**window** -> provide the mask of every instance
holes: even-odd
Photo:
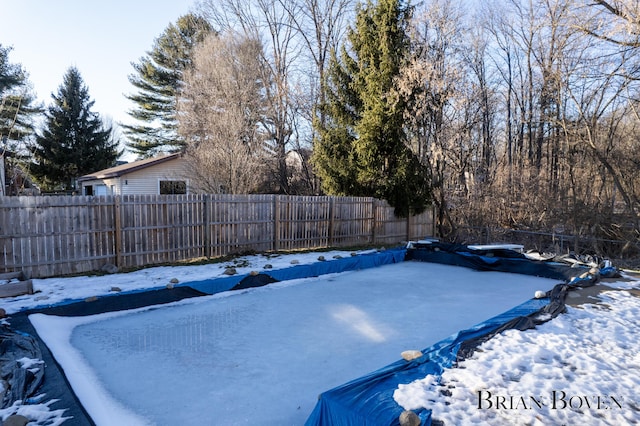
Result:
[[[107,195],[107,186],[103,184],[99,184],[95,186],[94,187],[94,195],[99,196],[103,196]]]
[[[159,181],[160,187],[160,194],[187,194],[187,187],[185,181],[169,180]]]

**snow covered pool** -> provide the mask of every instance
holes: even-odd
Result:
[[[516,274],[477,271],[448,265],[409,261],[364,270],[289,281],[243,291],[227,292],[149,308],[72,318],[36,314],[29,316],[39,334],[63,368],[72,388],[97,425],[129,424],[186,425],[218,424],[233,425],[302,425],[313,409],[320,393],[396,361],[403,350],[424,348],[457,332],[503,312],[531,298],[537,290],[548,291],[559,281]]]

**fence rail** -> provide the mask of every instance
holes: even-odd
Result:
[[[397,218],[386,201],[363,197],[204,194],[200,195],[165,195],[26,197],[0,197],[0,272],[22,271],[30,277],[39,278],[95,271],[110,263],[122,268],[128,268],[221,256],[248,251],[256,252],[378,244],[393,244],[405,240],[420,238],[434,233],[432,210],[406,218]]]

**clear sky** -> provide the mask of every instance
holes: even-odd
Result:
[[[128,76],[133,70],[131,63],[136,62],[152,48],[154,40],[162,33],[169,24],[176,22],[179,17],[193,10],[196,0],[0,0],[0,45],[14,47],[9,54],[9,62],[21,64],[28,74],[38,99],[48,106],[51,102],[51,94],[57,92],[69,67],[77,67],[95,103],[93,110],[105,118],[110,118],[117,122],[128,121],[126,112],[134,106],[124,97],[124,93],[135,93],[135,88],[128,82]]]

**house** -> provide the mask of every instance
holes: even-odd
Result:
[[[188,193],[187,162],[180,153],[171,154],[128,163],[83,176],[77,179],[80,195],[130,195],[163,194],[184,194]]]

